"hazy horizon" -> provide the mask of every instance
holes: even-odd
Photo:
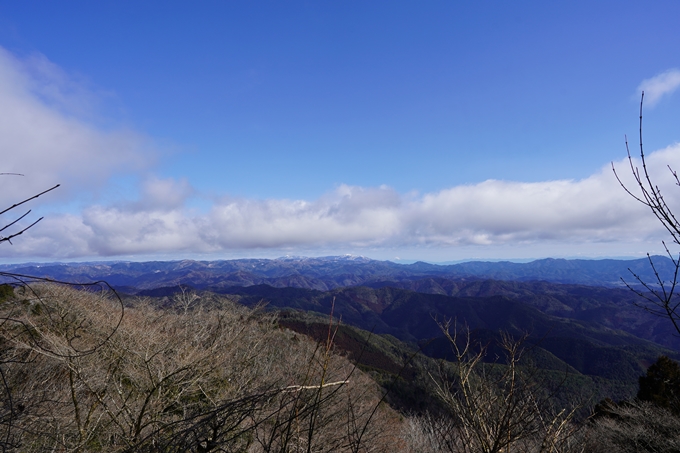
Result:
[[[271,260],[304,259],[325,259],[350,257],[357,258],[364,258],[373,261],[388,261],[397,264],[412,264],[418,262],[436,265],[450,265],[474,262],[508,262],[521,264],[550,259],[577,260],[608,260],[627,261],[641,259],[641,257],[610,256],[592,257],[554,257],[508,259],[476,258],[447,261],[435,261],[393,258],[395,259],[377,259],[369,256],[348,254],[346,255],[302,256],[294,255],[274,257],[262,257],[254,256],[238,258],[221,258],[207,259],[198,257],[192,258],[177,258],[159,259],[151,257],[147,258],[133,258],[119,257],[115,259],[85,260],[64,260],[50,261],[28,260],[7,260],[1,265],[42,265],[65,264],[103,264],[131,262],[139,263],[150,262],[174,262],[189,261],[208,262],[248,260]]]

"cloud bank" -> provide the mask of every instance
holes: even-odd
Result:
[[[118,257],[159,256],[178,258],[199,254],[216,258],[227,255],[263,255],[269,251],[332,250],[339,252],[370,250],[449,250],[478,248],[497,249],[508,246],[531,248],[537,256],[549,256],[548,247],[556,245],[585,253],[601,244],[648,244],[666,236],[652,215],[623,191],[608,165],[586,179],[532,182],[488,180],[477,184],[455,186],[427,194],[401,194],[387,186],[365,187],[342,185],[316,199],[249,199],[226,196],[210,198],[197,192],[188,180],[156,177],[151,171],[157,153],[151,141],[141,134],[122,128],[106,128],[89,120],[99,97],[40,55],[19,59],[0,48],[0,148],[4,157],[0,171],[28,174],[20,183],[9,177],[1,177],[0,203],[6,206],[61,181],[63,188],[34,204],[59,202],[41,223],[10,245],[4,243],[0,248],[2,259],[114,259]],[[671,201],[676,190],[666,164],[680,170],[680,144],[648,155],[648,169]],[[120,174],[134,175],[139,180],[136,199],[105,201],[95,195]],[[673,70],[643,82],[651,103],[680,86],[680,71]],[[616,163],[625,185],[635,187],[626,161]],[[62,208],[78,196],[83,207],[67,209]],[[82,193],[94,194],[83,202]]]
[[[214,200],[208,210],[200,211],[189,208],[188,202],[194,194],[188,182],[153,178],[144,183],[143,198],[133,202],[111,205],[98,204],[87,208],[79,215],[57,215],[49,217],[29,237],[2,251],[6,253],[57,258],[104,257],[159,254],[213,254],[217,256],[226,251],[251,251],[326,248],[344,249],[419,247],[496,247],[511,244],[538,247],[551,243],[569,244],[576,249],[597,243],[657,241],[664,237],[663,231],[648,210],[628,196],[618,184],[610,167],[606,167],[590,177],[579,181],[567,180],[530,183],[490,180],[478,184],[458,186],[422,195],[400,194],[388,187],[365,188],[344,185],[316,200],[267,199],[263,200],[226,198]],[[680,168],[680,144],[648,155],[649,170],[667,194],[676,189],[665,164]],[[615,164],[626,185],[634,187],[626,161]]]

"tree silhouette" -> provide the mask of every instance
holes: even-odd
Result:
[[[677,415],[680,415],[680,364],[665,356],[661,356],[657,361],[648,368],[646,375],[639,378],[639,391],[636,397],[643,401],[649,401],[660,407],[668,409]]]
[[[617,179],[625,191],[636,200],[649,208],[670,235],[673,243],[680,246],[680,223],[667,203],[658,185],[653,182],[648,170],[643,145],[642,127],[644,92],[642,92],[640,104],[639,127],[639,146],[642,171],[634,164],[630,151],[627,138],[625,142],[630,169],[635,181],[634,188],[627,187],[619,177],[612,162],[612,168]],[[638,290],[622,279],[627,286],[646,301],[639,305],[645,310],[658,316],[667,317],[672,323],[677,332],[680,333],[680,298],[677,293],[678,281],[680,270],[680,254],[676,258],[663,240],[662,242],[666,252],[673,265],[672,277],[667,281],[663,278],[649,253],[647,255],[651,267],[655,275],[655,282],[646,282],[637,274],[629,269],[634,278],[645,290]],[[678,186],[680,186],[680,179],[674,170],[668,165],[669,170]]]
[[[3,215],[39,197],[60,187],[60,183],[50,188],[14,204],[0,211],[0,215]],[[41,217],[26,226],[21,227],[17,230],[11,230],[7,236],[0,235],[0,243],[5,242],[9,242],[11,245],[11,239],[20,235],[35,225],[43,219],[43,217]],[[11,228],[31,213],[30,209],[13,220],[9,221],[4,226],[0,227],[0,233]],[[11,175],[24,176],[20,174],[8,173],[0,173],[0,175]]]

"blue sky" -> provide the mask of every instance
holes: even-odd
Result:
[[[639,92],[646,88],[645,145],[660,181],[668,180],[664,164],[680,164],[680,99],[679,2],[436,2],[46,2],[0,3],[0,144],[7,171],[24,173],[24,177],[5,177],[2,200],[5,205],[52,183],[62,183],[60,190],[34,203],[35,215],[47,216],[30,234],[0,248],[3,260],[81,260],[270,257],[286,254],[317,255],[353,253],[381,259],[431,260],[630,256],[659,251],[664,237],[650,215],[623,194],[608,166],[625,158],[624,133],[636,143]]]

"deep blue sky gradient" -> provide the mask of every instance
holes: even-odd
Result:
[[[666,2],[424,2],[73,2],[7,2],[0,6],[0,44],[18,55],[40,52],[70,73],[80,74],[96,88],[108,93],[109,117],[177,146],[182,152],[166,159],[161,172],[167,176],[187,175],[199,188],[255,197],[316,197],[339,183],[366,186],[386,184],[402,192],[436,190],[456,184],[478,182],[489,178],[528,181],[584,177],[622,154],[623,133],[635,133],[636,88],[640,81],[680,64],[679,37],[680,2]],[[677,122],[680,101],[664,102],[649,114],[649,146],[655,148],[680,140]]]

